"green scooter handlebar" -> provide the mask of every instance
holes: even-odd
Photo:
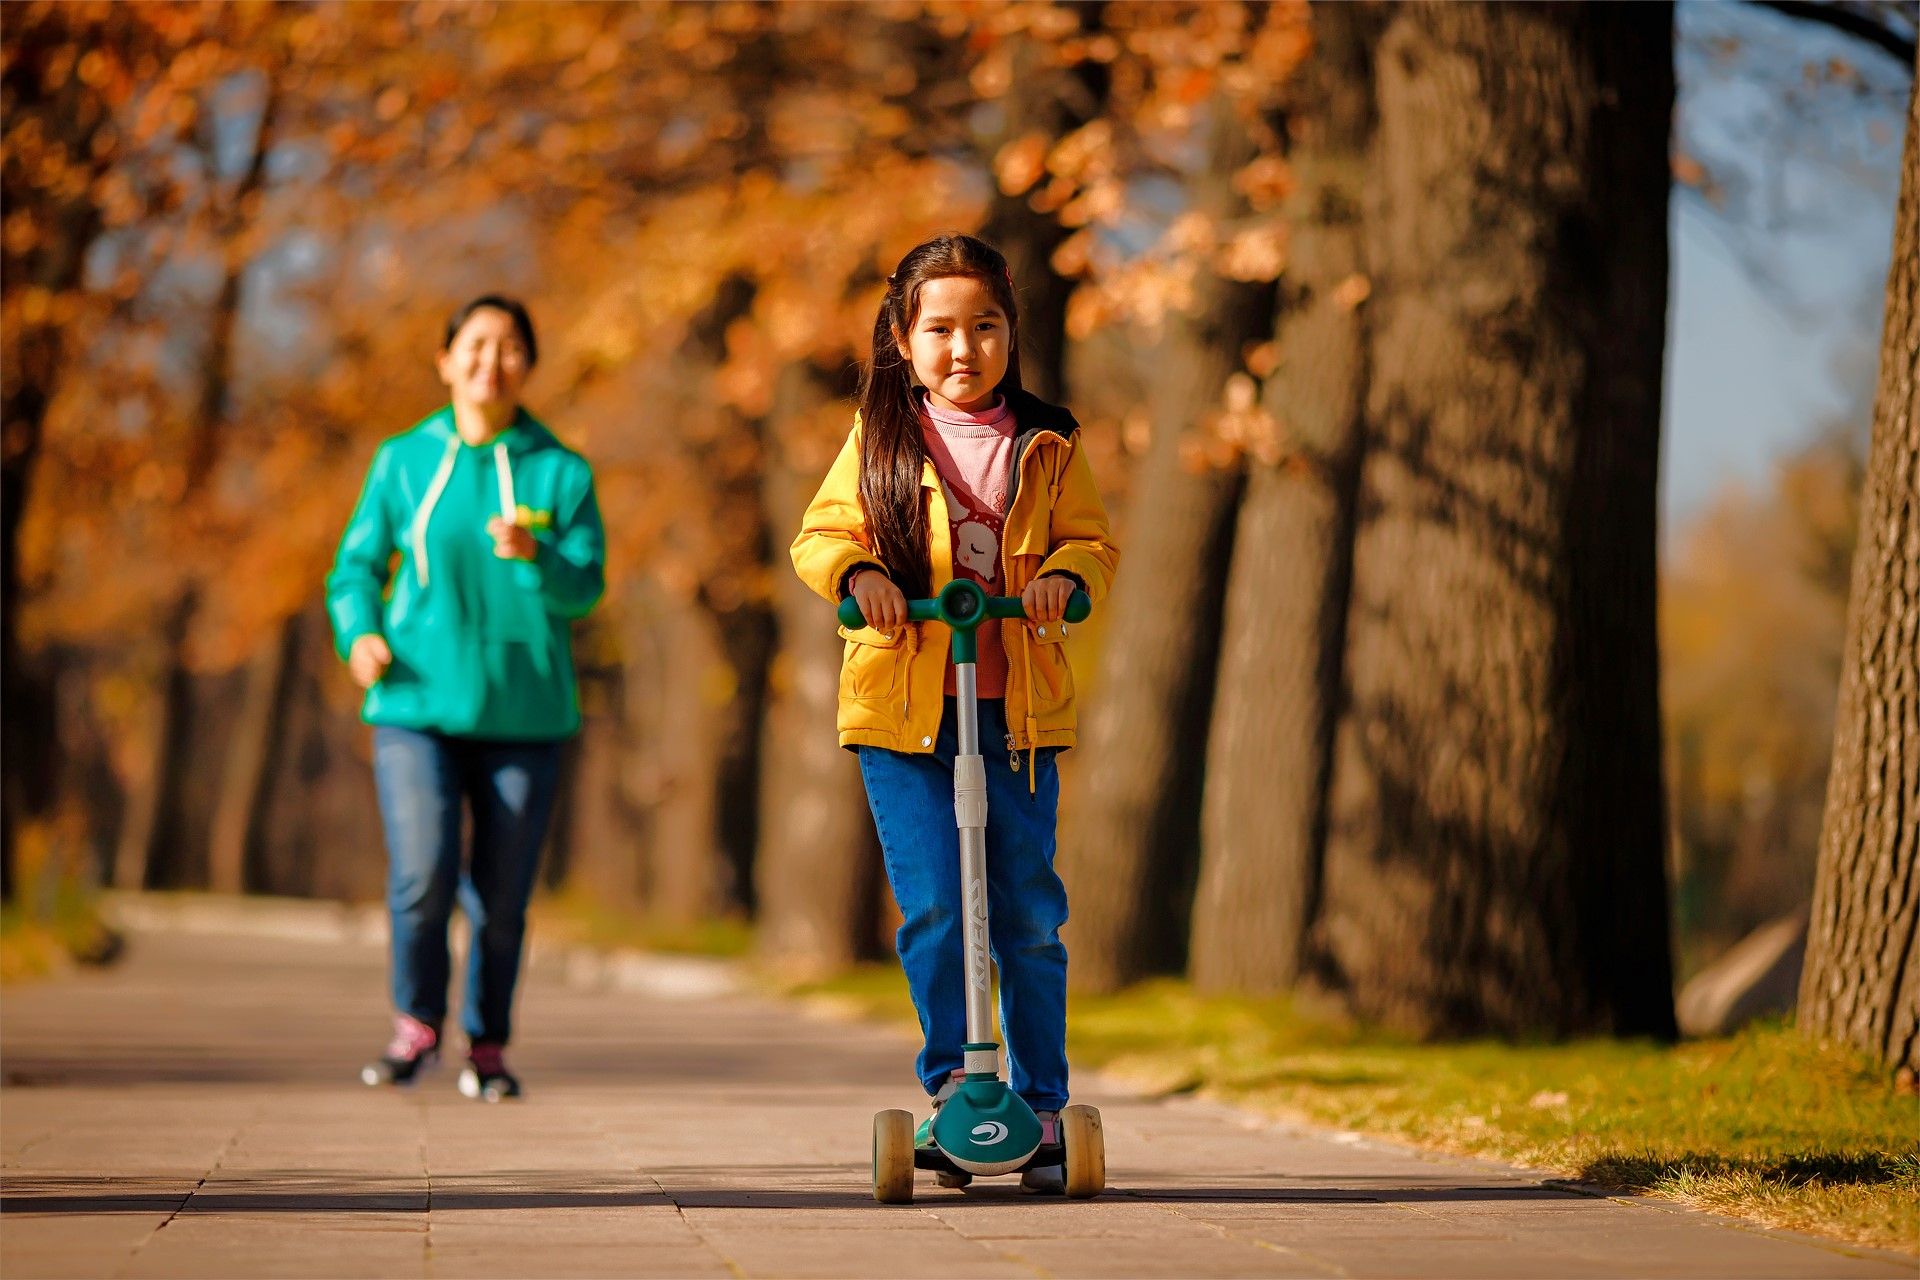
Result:
[[[978,584],[966,579],[954,579],[934,598],[908,601],[908,615],[910,622],[941,621],[952,630],[953,659],[956,663],[976,661],[976,629],[984,620],[1023,618],[1026,612],[1019,597],[988,596]],[[849,630],[865,627],[867,623],[857,599],[849,595],[838,607],[838,620]],[[1084,591],[1077,589],[1071,593],[1064,615],[1066,621],[1078,623],[1091,615],[1091,600]]]

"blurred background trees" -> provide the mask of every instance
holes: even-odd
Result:
[[[440,402],[430,362],[444,314],[486,289],[524,295],[542,329],[531,407],[593,460],[611,535],[608,603],[576,633],[584,713],[544,879],[550,893],[645,920],[664,937],[750,923],[763,958],[791,973],[824,972],[887,950],[891,913],[854,764],[831,737],[838,654],[826,606],[796,587],[784,551],[799,512],[848,426],[853,378],[885,270],[933,230],[981,229],[1015,262],[1027,385],[1073,404],[1116,516],[1126,565],[1105,611],[1075,640],[1083,746],[1069,756],[1062,843],[1076,981],[1096,989],[1178,971],[1215,990],[1297,990],[1418,1033],[1670,1030],[1669,902],[1683,971],[1810,895],[1865,458],[1864,407],[1780,459],[1770,479],[1708,493],[1661,539],[1658,497],[1671,192],[1701,214],[1772,294],[1793,295],[1763,243],[1843,106],[1878,122],[1886,78],[1827,58],[1781,95],[1798,131],[1779,150],[1682,103],[1669,171],[1672,59],[1710,79],[1750,55],[1740,38],[1669,7],[1266,3],[450,5],[18,4],[5,25],[4,793],[7,893],[60,873],[113,885],[376,898],[384,867],[361,726],[317,605],[320,580],[372,447]],[[1862,136],[1847,163],[1881,173],[1899,138]],[[1897,4],[1861,13],[1911,50],[1911,17]]]

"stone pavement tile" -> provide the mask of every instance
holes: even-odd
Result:
[[[675,1280],[711,1277],[734,1277],[737,1273],[717,1254],[704,1246],[668,1246],[645,1244],[611,1247],[590,1241],[577,1247],[520,1251],[506,1245],[482,1249],[433,1247],[426,1260],[425,1275],[450,1280],[507,1276],[536,1280],[552,1277],[604,1277],[637,1280]]]
[[[429,1189],[424,1177],[401,1178],[378,1176],[357,1177],[335,1171],[310,1174],[285,1171],[246,1172],[221,1169],[213,1172],[182,1209],[183,1214],[228,1213],[333,1213],[342,1215],[423,1213],[429,1208]]]
[[[781,1230],[816,1230],[829,1231],[852,1230],[895,1231],[910,1233],[945,1230],[941,1222],[922,1210],[923,1206],[880,1206],[866,1196],[866,1204],[829,1207],[788,1207],[775,1200],[764,1207],[700,1205],[677,1195],[685,1219],[701,1232],[732,1232],[752,1230],[764,1226],[776,1226]]]
[[[78,1214],[62,1213],[41,1214],[10,1209],[0,1220],[0,1250],[22,1249],[43,1251],[64,1248],[94,1248],[129,1252],[138,1247],[169,1219],[170,1213],[156,1213],[149,1210]]]
[[[96,1280],[100,1277],[115,1275],[132,1251],[102,1248],[89,1244],[70,1244],[44,1249],[18,1249],[0,1242],[0,1274],[12,1280]]]
[[[1611,1280],[1624,1274],[1618,1266],[1565,1253],[1516,1249],[1510,1241],[1441,1239],[1412,1235],[1404,1239],[1356,1241],[1342,1245],[1331,1242],[1301,1249],[1302,1254],[1336,1269],[1336,1273],[1359,1280],[1539,1280],[1542,1276],[1562,1280]]]
[[[1032,1277],[1036,1269],[1007,1258],[1003,1253],[943,1231],[902,1232],[896,1229],[808,1230],[790,1231],[770,1222],[759,1229],[703,1233],[708,1245],[732,1263],[744,1277],[822,1277],[849,1280],[894,1280],[905,1275],[924,1280],[946,1277]]]
[[[157,1233],[123,1268],[122,1275],[136,1277],[171,1276],[378,1277],[419,1273],[423,1267],[427,1237],[424,1224],[350,1227],[288,1215],[207,1216],[201,1219],[178,1217]]]
[[[1755,1280],[1772,1280],[1813,1275],[1870,1280],[1878,1277],[1913,1279],[1920,1274],[1920,1262],[1866,1251],[1854,1252],[1839,1243],[1828,1244],[1750,1230],[1713,1219],[1648,1210],[1640,1212],[1640,1225],[1616,1223],[1599,1230],[1570,1228],[1555,1235],[1556,1248],[1611,1264],[1623,1272],[1649,1276],[1737,1275]]]
[[[1005,1242],[1004,1251],[1019,1261],[1060,1280],[1103,1280],[1114,1277],[1148,1280],[1163,1277],[1202,1280],[1245,1277],[1332,1277],[1341,1274],[1323,1263],[1282,1250],[1264,1247],[1254,1242],[1219,1238],[1203,1241],[1186,1238],[1158,1241],[1127,1238],[1103,1241],[1085,1240],[1022,1240]]]
[[[929,1215],[966,1238],[983,1239],[1117,1237],[1130,1236],[1218,1238],[1219,1230],[1154,1205],[1131,1203],[1120,1197],[1104,1197],[1079,1203],[1022,1196],[1015,1190],[1003,1197],[991,1197],[991,1193],[970,1192],[961,1197],[915,1201]]]
[[[609,1212],[596,1209],[529,1209],[471,1212],[435,1210],[430,1219],[430,1237],[434,1248],[479,1248],[522,1241],[537,1241],[552,1245],[696,1244],[699,1236],[695,1228],[671,1205]]]

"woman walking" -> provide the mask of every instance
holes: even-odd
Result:
[[[555,793],[560,745],[579,728],[569,624],[589,612],[603,591],[603,532],[589,466],[520,405],[520,392],[538,356],[533,326],[522,304],[489,294],[464,306],[449,320],[436,365],[451,402],[378,448],[325,587],[338,652],[366,693],[361,716],[373,727],[373,766],[389,857],[393,1039],[361,1075],[368,1085],[408,1084],[440,1054],[451,977],[447,930],[456,896],[472,927],[461,1014],[469,1055],[458,1085],[465,1096],[495,1101],[518,1096],[521,1087],[504,1062],[530,895]],[[462,850],[463,817],[469,815],[472,847]]]

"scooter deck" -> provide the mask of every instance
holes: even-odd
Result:
[[[970,1176],[1009,1176],[1030,1168],[1061,1164],[1064,1158],[1062,1146],[1057,1143],[1049,1144],[1043,1143],[1024,1164],[1001,1175],[977,1175],[959,1167],[936,1145],[915,1146],[914,1163],[916,1169],[948,1173],[964,1173]]]

